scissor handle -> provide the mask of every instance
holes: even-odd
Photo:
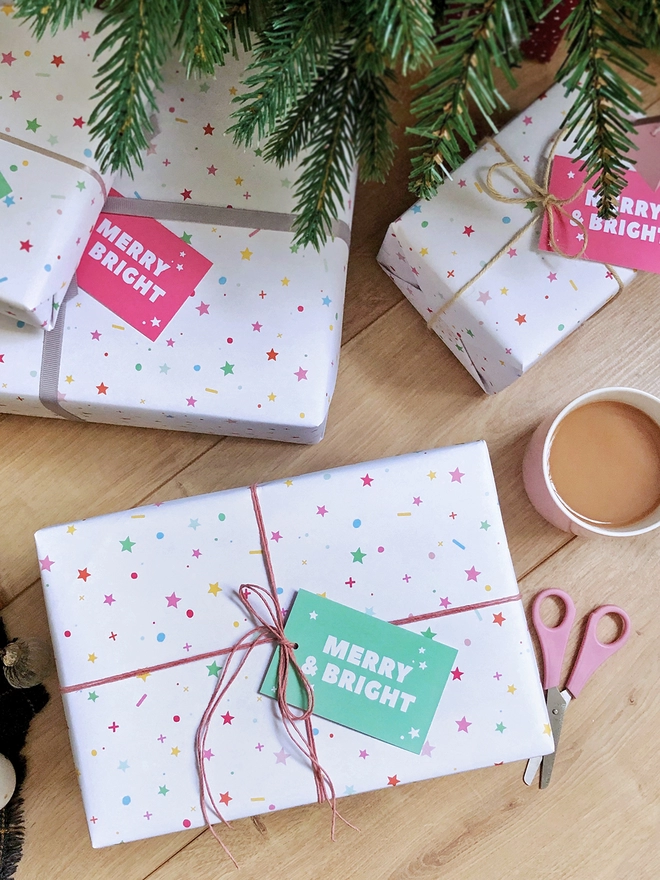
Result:
[[[612,605],[605,605],[596,609],[590,614],[582,641],[566,687],[574,697],[578,696],[589,678],[602,663],[625,644],[630,634],[630,619],[626,612],[619,607]],[[597,630],[600,620],[609,613],[619,616],[623,622],[623,629],[618,638],[609,643],[602,643],[597,636]]]
[[[535,597],[532,608],[532,617],[541,647],[544,671],[543,686],[545,690],[559,686],[563,660],[572,626],[576,615],[576,608],[570,596],[562,590],[550,588],[542,591]],[[548,627],[542,620],[540,611],[543,603],[547,597],[557,597],[564,603],[564,612],[563,617],[559,624],[553,627]]]

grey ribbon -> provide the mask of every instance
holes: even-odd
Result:
[[[270,230],[274,231],[291,232],[298,215],[293,214],[238,208],[231,208],[146,199],[109,196],[106,201],[103,209],[104,213],[143,217],[161,220],[201,223],[220,226]],[[335,220],[331,228],[331,235],[342,240],[350,246],[351,231],[347,223],[341,220]]]
[[[12,136],[5,133],[0,132],[0,140],[3,140],[11,144],[31,151],[79,169],[93,177],[99,184],[104,199],[108,196],[105,184],[99,173],[86,164],[29,142]]]
[[[65,322],[66,303],[77,294],[78,290],[76,279],[74,275],[60,306],[54,328],[49,331],[44,331],[44,335],[39,386],[39,399],[44,407],[59,417],[74,421],[85,421],[77,416],[66,411],[59,400],[58,384]]]

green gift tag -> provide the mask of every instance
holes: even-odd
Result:
[[[304,590],[300,590],[287,619],[285,631],[291,642],[298,645],[295,654],[304,674],[314,689],[314,714],[417,754],[421,751],[458,650]],[[292,670],[287,687],[287,703],[299,708],[306,708],[306,695],[296,675]],[[275,697],[279,648],[274,655],[262,684],[261,694]]]

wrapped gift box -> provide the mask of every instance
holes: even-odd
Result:
[[[60,305],[108,191],[112,174],[102,174],[94,156],[96,144],[89,134],[88,121],[93,106],[90,97],[95,90],[94,74],[100,63],[92,59],[101,39],[93,34],[101,15],[92,11],[71,28],[52,36],[48,31],[40,42],[31,35],[28,25],[6,9],[0,32],[0,97],[2,101],[2,128],[0,132],[0,312],[39,327],[52,328]]]
[[[290,607],[298,589],[305,589],[458,649],[456,661],[419,755],[316,717],[313,724],[318,757],[341,796],[548,753],[553,745],[535,659],[507,545],[486,444],[478,442],[340,468],[260,485],[257,490],[282,608]],[[41,530],[36,538],[48,613],[74,754],[93,846],[103,846],[203,824],[193,746],[195,732],[229,648],[255,624],[236,597],[240,583],[267,584],[250,489],[243,488],[169,502]],[[217,712],[209,734],[206,774],[225,817],[231,819],[315,801],[313,773],[284,732],[275,701],[258,693],[274,650],[262,644],[252,652]],[[183,659],[187,664],[150,672],[150,667]],[[133,670],[129,678],[101,683]]]
[[[228,60],[216,80],[188,81],[177,63],[169,64],[155,135],[142,171],[136,170],[134,181],[120,177],[113,192],[126,198],[111,198],[105,208],[138,214],[152,214],[150,218],[104,213],[98,220],[55,330],[46,336],[16,322],[0,325],[1,378],[0,411],[57,416],[73,419],[312,443],[322,439],[337,372],[353,193],[346,193],[346,209],[335,227],[336,234],[319,252],[291,244],[296,169],[263,162],[259,149],[239,150],[225,134],[244,65]]]
[[[514,204],[499,202],[485,191],[488,168],[504,159],[488,141],[455,172],[432,200],[417,202],[389,227],[378,257],[380,265],[426,320],[446,303],[450,303],[432,327],[487,394],[504,389],[612,298],[620,288],[609,267],[538,250],[541,219],[516,242],[511,241],[538,209],[534,203]],[[522,169],[541,184],[551,144],[571,103],[560,84],[554,86],[496,135],[495,140]],[[521,198],[528,194],[521,180],[512,170],[494,175],[493,184],[507,198]],[[503,253],[475,283],[470,282],[499,251]],[[623,283],[632,278],[633,270],[616,268]],[[571,144],[562,142],[557,152],[567,154]],[[465,287],[464,293],[452,300]]]

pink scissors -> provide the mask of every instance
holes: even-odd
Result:
[[[523,778],[525,783],[530,786],[540,765],[540,788],[546,788],[550,781],[566,708],[573,697],[577,697],[590,677],[605,660],[624,645],[630,635],[630,620],[626,612],[618,606],[606,605],[598,607],[590,614],[578,652],[569,677],[563,690],[558,690],[564,656],[566,650],[570,632],[576,616],[576,608],[570,596],[564,591],[557,589],[545,589],[535,597],[532,610],[533,623],[541,645],[544,671],[543,686],[546,692],[546,702],[556,751],[546,756],[529,758]],[[607,613],[619,616],[623,622],[623,628],[618,638],[609,643],[602,643],[597,636],[597,628],[600,621]],[[549,628],[543,621],[540,613],[543,602],[550,596],[558,598],[564,603],[564,614],[559,624]]]

